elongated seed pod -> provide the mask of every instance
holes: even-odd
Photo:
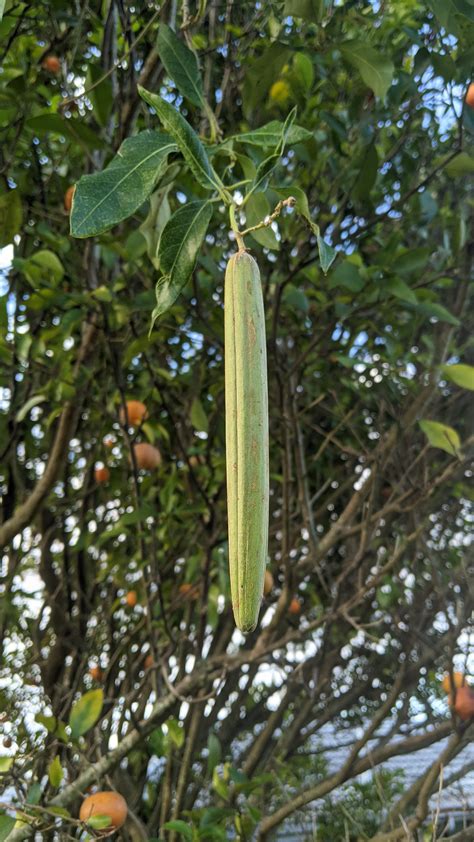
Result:
[[[241,250],[228,261],[225,278],[225,378],[227,490],[229,563],[233,611],[237,627],[244,632],[252,631],[256,627],[262,598],[268,541],[269,495],[268,408],[267,368],[264,311],[260,275],[257,263],[245,250]]]

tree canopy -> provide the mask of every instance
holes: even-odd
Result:
[[[465,101],[474,66],[474,8],[469,0],[371,0],[273,0],[269,2],[72,2],[45,0],[38,4],[0,1],[0,259],[0,484],[1,776],[0,840],[91,838],[112,822],[99,819],[86,829],[78,814],[83,797],[95,790],[117,790],[128,802],[128,819],[118,833],[121,840],[272,840],[298,825],[302,839],[394,841],[417,837],[431,817],[430,797],[474,767],[466,751],[474,728],[465,676],[449,700],[440,683],[444,673],[474,673],[468,627],[474,604],[467,549],[472,518],[472,447],[474,220],[474,107]],[[270,488],[268,571],[259,624],[248,636],[236,630],[230,601],[225,464],[224,355],[224,272],[242,239],[260,268],[266,319],[269,400]],[[409,786],[383,768],[387,759],[439,744],[435,761]],[[336,765],[327,727],[347,753]],[[432,824],[433,839],[445,829],[439,816]],[[455,701],[467,691],[467,716]],[[449,769],[462,756],[462,775]]]

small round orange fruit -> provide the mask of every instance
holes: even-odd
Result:
[[[144,662],[144,670],[148,670],[154,666],[155,662],[154,657],[150,654],[148,654]]]
[[[190,583],[182,583],[179,588],[179,592],[184,599],[195,600],[198,598],[199,592],[198,587]]]
[[[43,59],[42,64],[42,68],[46,71],[55,75],[59,74],[61,67],[61,63],[58,57],[54,55],[48,55]]]
[[[130,400],[126,402],[127,416],[126,418],[124,407],[120,408],[119,416],[120,422],[123,425],[128,424],[128,426],[135,427],[142,425],[141,424],[148,416],[147,408],[141,401],[135,400]]]
[[[123,826],[127,817],[127,804],[124,798],[119,793],[111,791],[105,791],[101,792],[97,792],[85,798],[81,806],[79,816],[80,820],[86,823],[93,817],[98,816],[107,816],[110,820],[110,824],[104,830],[116,830]]]
[[[103,674],[101,668],[97,665],[93,666],[89,669],[89,673],[93,680],[98,682],[102,681],[103,677]]]
[[[114,444],[115,443],[113,438],[111,437],[107,437],[103,440],[103,444],[105,447],[110,449],[113,448]]]
[[[137,467],[140,469],[149,470],[154,470],[158,468],[161,463],[161,453],[157,448],[150,444],[145,442],[146,443],[139,443],[134,445],[134,450]]]
[[[443,679],[442,684],[442,688],[446,693],[450,693],[452,688],[452,683],[454,683],[454,687],[458,688],[462,687],[465,683],[465,678],[464,673],[458,671],[454,671],[452,677],[454,682],[452,682],[450,673],[446,673]]]
[[[268,596],[272,590],[274,586],[274,579],[272,574],[270,570],[266,568],[264,579],[264,596]]]
[[[204,464],[205,464],[205,460],[204,457],[200,454],[196,455],[191,455],[189,458],[189,464],[191,468],[195,469]]]
[[[75,190],[75,185],[70,185],[67,189],[64,195],[64,208],[67,213],[71,212],[73,198]]]
[[[471,82],[468,87],[466,94],[465,101],[468,106],[472,108],[474,108],[474,82]]]
[[[465,722],[474,717],[474,689],[466,685],[464,685],[456,689],[454,704],[454,709],[457,715]],[[453,706],[453,699],[450,694],[448,701],[451,707]]]
[[[101,467],[96,467],[94,473],[94,477],[97,484],[103,484],[108,482],[110,478],[110,473],[109,469],[105,466]]]
[[[297,615],[301,612],[301,604],[299,600],[295,597],[294,596],[289,605],[288,610],[289,613],[296,616]]]
[[[134,608],[137,604],[138,601],[137,592],[133,590],[127,593],[125,597],[126,602],[129,607]]]

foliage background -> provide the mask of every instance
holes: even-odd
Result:
[[[0,76],[0,245],[15,249],[2,281],[0,359],[2,664],[0,689],[4,738],[2,839],[12,829],[11,805],[38,826],[43,838],[77,838],[79,800],[89,786],[118,789],[127,799],[132,816],[120,833],[122,839],[271,839],[289,821],[302,821],[301,839],[415,839],[451,761],[465,752],[473,726],[451,715],[438,683],[444,669],[469,669],[467,626],[473,603],[466,548],[471,521],[472,343],[474,112],[462,103],[474,64],[474,10],[470,1],[327,2],[193,3],[7,3],[0,30],[2,69]],[[161,129],[157,118],[137,94],[137,82],[175,104],[208,145],[214,166],[227,185],[251,178],[270,150],[238,137],[272,121],[284,121],[294,104],[307,139],[287,147],[265,190],[257,192],[240,219],[242,226],[258,223],[284,196],[294,195],[338,255],[327,274],[322,273],[315,236],[294,211],[246,241],[260,265],[266,305],[271,419],[271,500],[269,562],[275,585],[263,603],[260,627],[245,639],[233,627],[227,574],[223,384],[223,272],[234,247],[226,211],[218,201],[189,285],[148,335],[158,276],[158,237],[171,212],[205,194],[177,153],[173,153],[152,194],[130,217],[94,238],[73,239],[63,204],[64,191],[84,174],[103,170],[124,140],[146,129]],[[171,24],[198,59],[207,107],[194,105],[166,73],[157,44],[160,23]],[[443,740],[436,761],[409,790],[381,772],[369,793],[343,785],[398,753],[406,754]],[[129,456],[135,440],[151,441],[162,451],[162,466],[154,473],[138,473]],[[330,722],[351,746],[346,761],[335,771],[320,732]],[[150,417],[137,432],[122,427],[118,411],[130,397],[145,401]],[[110,482],[98,486],[93,476],[98,461],[110,466]],[[43,69],[43,58],[54,53],[62,61],[59,75]],[[30,825],[13,829],[10,840],[31,836]],[[123,595],[136,589],[139,606],[128,609]],[[100,684],[88,673],[92,664],[104,671]],[[301,603],[299,615],[287,612],[294,595]],[[466,752],[463,774],[474,765]],[[355,807],[368,796],[372,809]]]

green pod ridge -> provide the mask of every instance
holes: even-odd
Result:
[[[244,632],[251,632],[256,626],[262,601],[268,541],[269,497],[268,392],[264,309],[260,275],[257,263],[244,249],[229,258],[225,278],[225,395],[226,417],[226,455],[229,565],[233,611],[237,627]]]

